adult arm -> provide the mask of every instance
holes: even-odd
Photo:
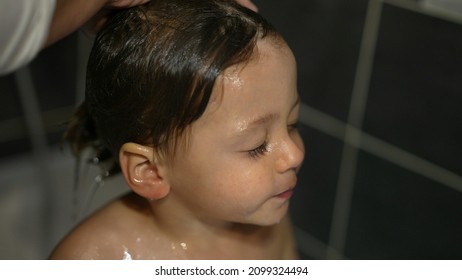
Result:
[[[54,43],[70,34],[78,29],[101,10],[104,8],[126,8],[142,4],[150,0],[2,0],[2,6],[0,10],[0,75],[7,74],[30,62],[38,53],[41,49]]]
[[[50,45],[65,37],[81,27],[104,8],[126,8],[142,4],[150,0],[32,0],[3,0],[3,6],[0,10],[0,19],[2,19],[0,25],[0,75],[7,74],[30,62],[42,48]],[[249,0],[237,0],[240,4],[256,11],[257,7]]]
[[[120,8],[126,8],[146,3],[150,0],[57,0],[56,7],[47,40],[45,46],[51,45],[52,44],[73,32],[81,27],[100,11],[104,8],[111,8],[115,9]]]
[[[26,64],[35,57],[44,45],[55,7],[56,0],[2,0],[2,6],[0,10],[0,75],[9,73]]]

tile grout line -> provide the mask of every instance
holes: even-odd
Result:
[[[347,229],[356,169],[358,148],[396,165],[439,183],[462,193],[462,177],[450,171],[379,139],[361,131],[362,124],[367,98],[371,70],[383,3],[398,5],[398,1],[390,0],[371,0],[369,4],[358,64],[348,118],[348,123],[344,123],[326,114],[304,105],[301,112],[301,121],[340,140],[344,141],[344,146],[335,202],[331,226],[331,233],[327,250],[327,258],[344,258],[344,250],[346,239]],[[437,15],[428,11],[424,13],[420,5],[418,12],[433,15]]]
[[[393,163],[396,165],[432,180],[462,193],[462,176],[457,175],[457,174],[421,158],[377,138],[365,133],[361,133],[361,149],[378,157]]]
[[[328,244],[329,248],[327,254],[328,259],[340,259],[344,258],[347,233],[351,208],[357,164],[358,148],[360,145],[360,139],[359,135],[354,127],[361,128],[363,122],[366,106],[371,72],[381,16],[382,4],[381,0],[370,0],[368,5],[359,55],[357,68],[352,93],[351,100],[345,133],[344,142],[334,205],[331,223],[330,235]]]
[[[360,139],[360,144],[356,141],[348,142],[352,145],[358,145],[356,148],[378,157],[417,174],[432,180],[462,193],[462,177],[453,172],[400,148],[396,146],[355,128],[350,127]],[[343,138],[347,124],[329,115],[311,107],[305,104],[301,104],[300,123],[306,125],[333,137],[340,140],[349,140]]]
[[[386,4],[388,4],[400,8],[410,11],[425,15],[452,22],[458,24],[462,24],[462,17],[459,13],[448,11],[450,10],[436,8],[428,5],[417,3],[414,1],[404,0],[381,0]]]
[[[293,229],[297,247],[298,250],[302,252],[302,253],[315,259],[321,260],[326,258],[327,246],[325,243],[318,239],[308,232],[299,227],[294,224]]]
[[[349,128],[347,124],[302,102],[300,113],[300,123],[304,125],[308,126],[334,138],[344,141],[350,141],[349,144],[357,148],[400,167],[432,180],[462,193],[462,177],[448,170],[419,157],[369,134],[350,126]],[[296,227],[294,231],[299,249],[304,253],[315,258],[320,259],[330,258],[345,259],[344,253],[331,245],[325,244],[312,236],[312,235],[300,228]],[[344,138],[345,132],[348,128],[360,139],[353,139],[353,141]]]

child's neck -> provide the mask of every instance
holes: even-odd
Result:
[[[148,202],[154,222],[154,226],[173,244],[177,244],[181,246],[187,246],[191,249],[195,247],[197,250],[188,250],[188,253],[206,254],[208,258],[245,258],[241,254],[246,254],[250,258],[262,258],[268,255],[267,251],[271,244],[275,233],[274,226],[262,226],[222,221],[218,221],[202,217],[198,217],[193,213],[186,211],[179,211],[178,208],[170,208],[166,202]]]

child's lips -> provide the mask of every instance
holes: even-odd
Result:
[[[289,199],[293,194],[293,188],[291,188],[287,190],[276,195],[277,198],[284,199]]]
[[[297,183],[297,178],[295,175],[291,180],[286,183],[289,183],[285,185],[286,190],[279,193],[274,196],[281,199],[286,199],[284,200],[290,199],[293,194],[293,191]]]

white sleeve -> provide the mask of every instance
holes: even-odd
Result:
[[[0,17],[0,75],[4,75],[17,69],[31,61],[43,47],[48,35],[56,4],[56,0],[1,0]]]

